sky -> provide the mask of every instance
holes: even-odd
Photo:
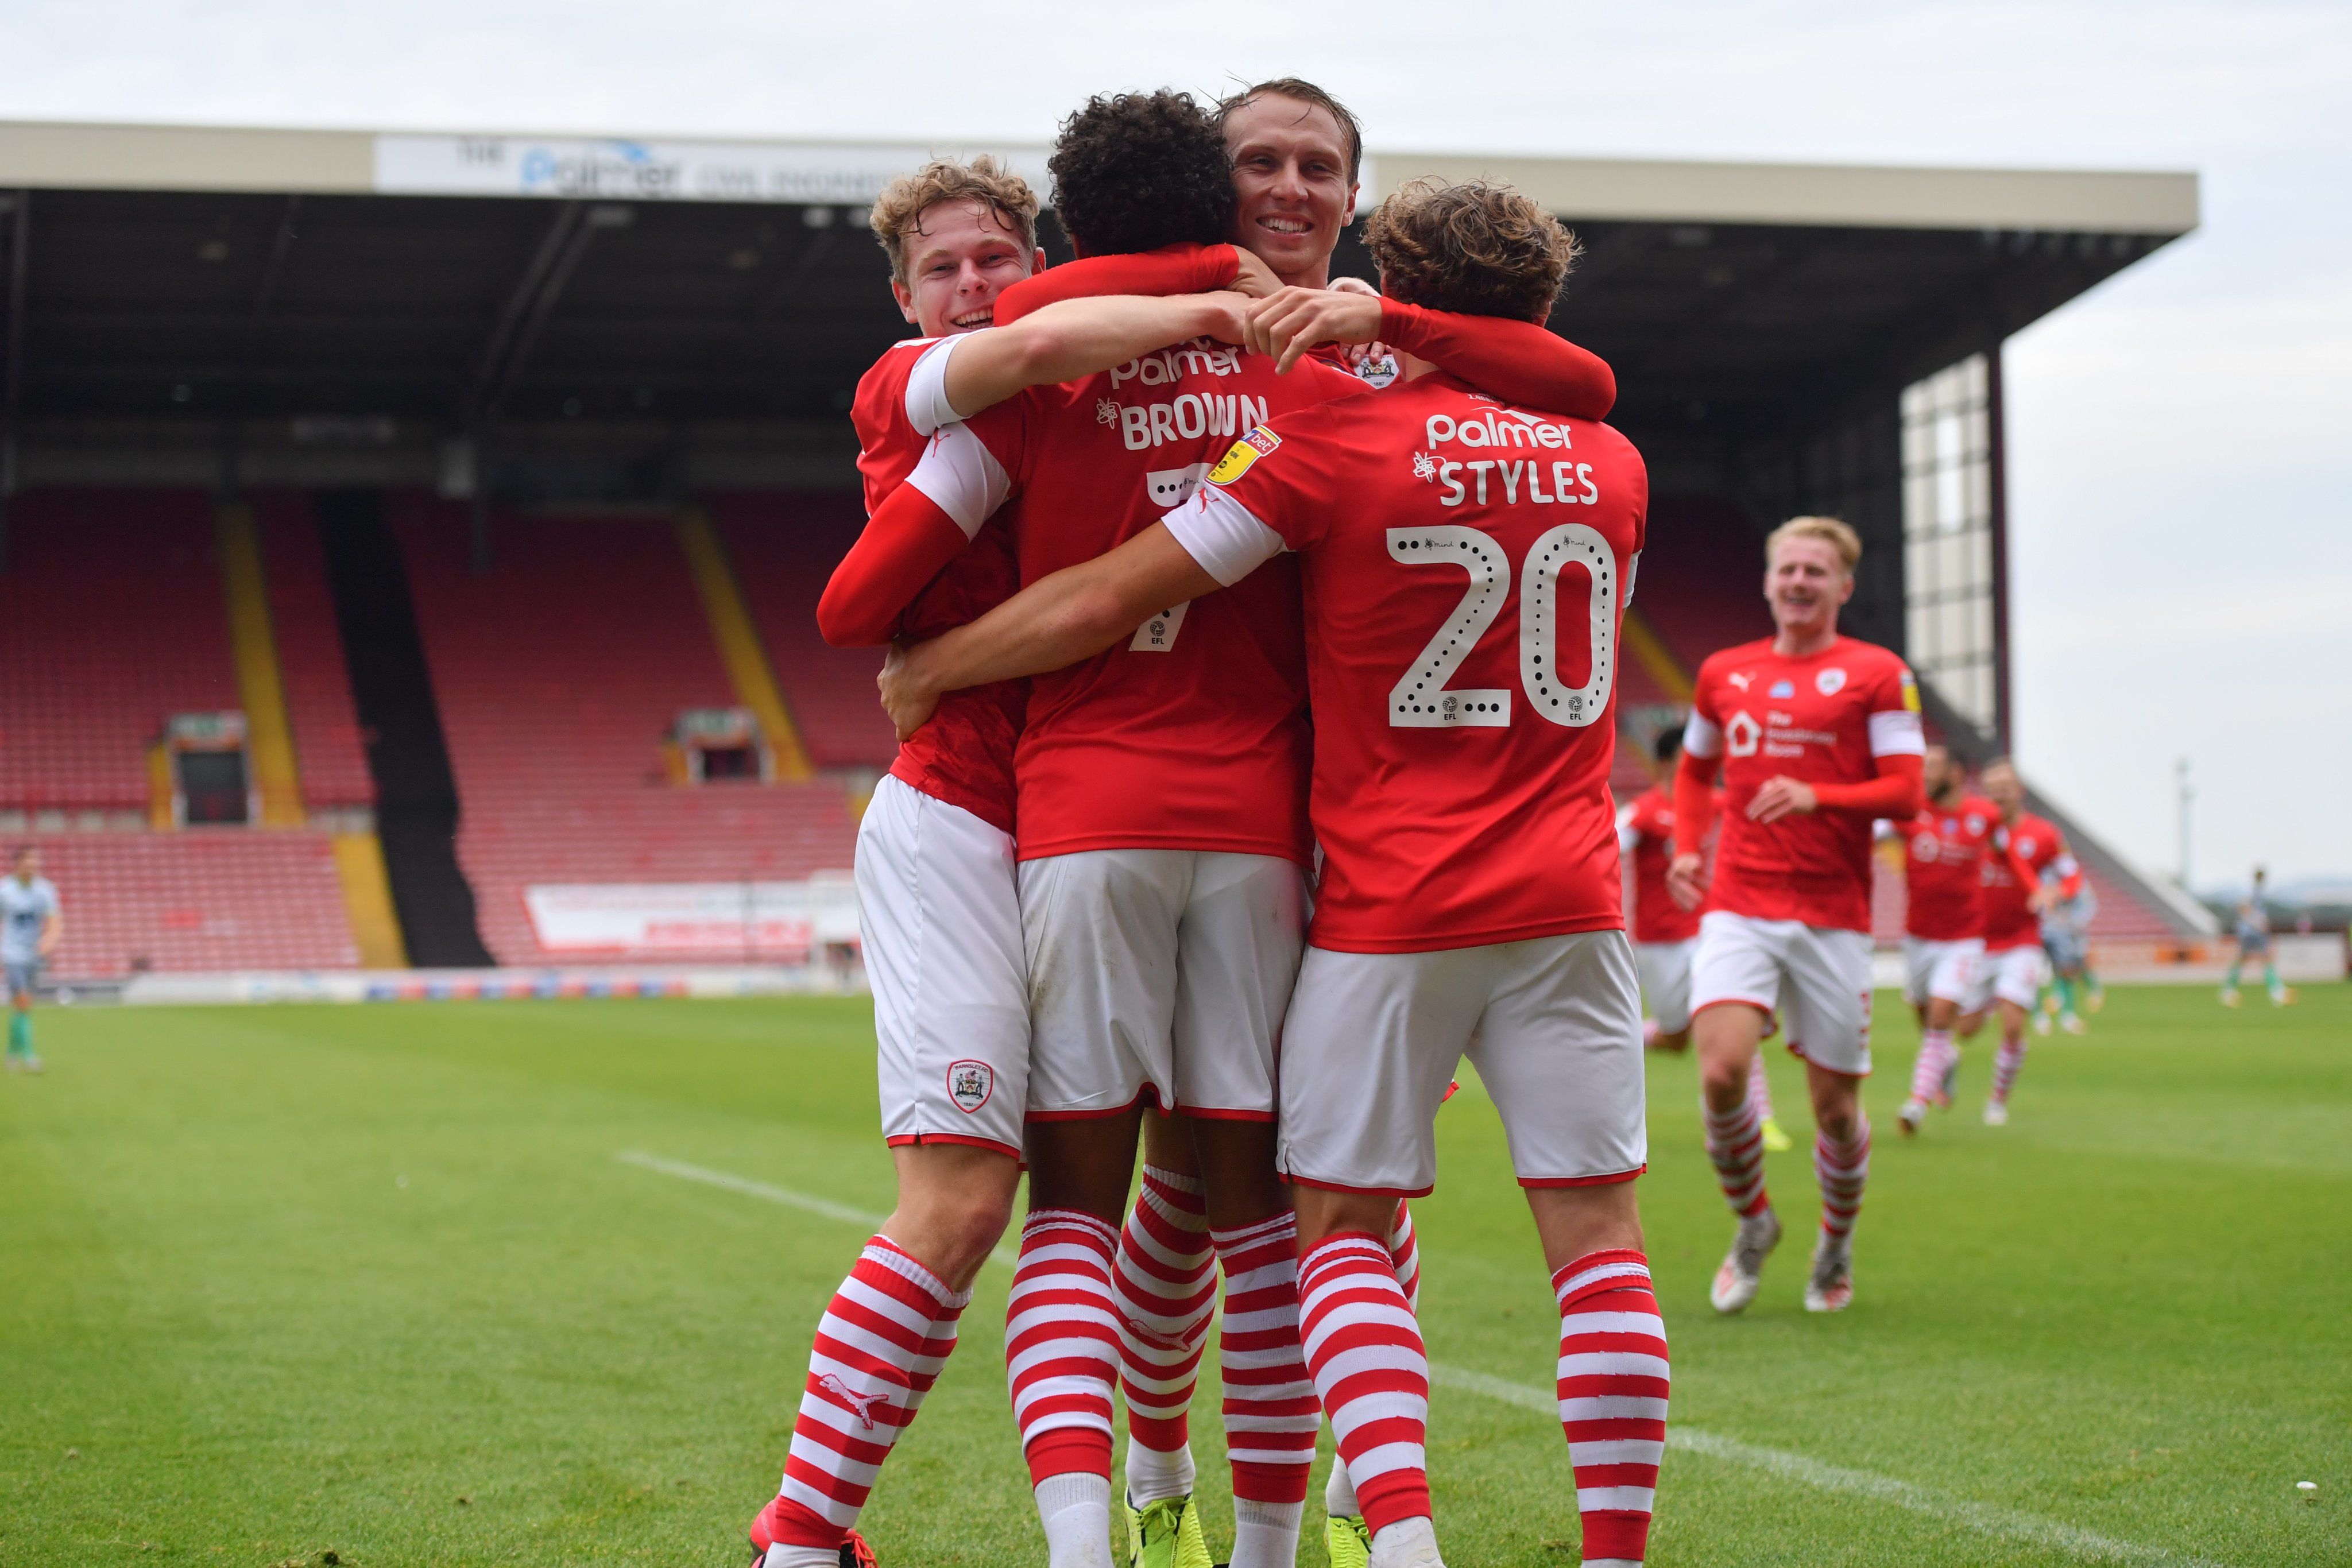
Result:
[[[2282,880],[2352,876],[2352,8],[2341,4],[1686,4],[1204,5],[776,5],[773,0],[401,0],[401,4],[276,0],[0,0],[0,117],[280,125],[1038,141],[1087,92],[1166,84],[1213,92],[1272,75],[1307,75],[1360,109],[1372,149],[2179,170],[2201,176],[2202,227],[2013,338],[2008,350],[2016,747],[2027,777],[2144,868],[2179,870],[2175,761],[2188,758],[2194,785],[2192,884],[2237,884],[2258,861]]]

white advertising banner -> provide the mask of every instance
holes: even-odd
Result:
[[[383,193],[869,205],[890,181],[919,167],[932,156],[968,156],[978,149],[882,144],[727,142],[677,140],[384,133],[374,138],[374,189]],[[1050,188],[1042,148],[994,150],[1041,191]]]
[[[526,890],[525,903],[540,944],[551,954],[738,962],[808,962],[829,946],[858,941],[856,894],[847,873],[793,883],[571,884],[532,886]]]

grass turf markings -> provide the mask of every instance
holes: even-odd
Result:
[[[1987,1534],[2094,1561],[2126,1564],[2133,1568],[2221,1568],[2209,1560],[2185,1557],[2043,1518],[1958,1499],[1895,1478],[1816,1460],[1808,1456],[1669,1424],[1667,1447],[1771,1474],[1817,1490],[1870,1499]],[[629,1149],[613,1156],[620,1163],[791,1207],[852,1226],[877,1229],[886,1217],[778,1186]],[[1557,1419],[1559,1407],[1556,1392],[1432,1361],[1429,1369],[1432,1385],[1473,1394]],[[1015,1267],[1016,1258],[1000,1247],[992,1251],[989,1260],[1005,1268]]]

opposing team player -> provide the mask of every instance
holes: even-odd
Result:
[[[1634,898],[1632,926],[1648,1018],[1643,1028],[1648,1048],[1679,1053],[1688,1049],[1690,1024],[1690,961],[1698,931],[1699,913],[1676,902],[1666,884],[1666,873],[1673,858],[1674,818],[1672,786],[1682,743],[1681,728],[1666,727],[1652,742],[1654,785],[1618,813],[1619,848],[1632,864]],[[1791,1145],[1774,1116],[1760,1042],[1748,1083],[1767,1152],[1785,1152]]]
[[[2025,810],[2025,789],[2011,761],[2000,758],[1985,768],[1979,784],[1999,812],[1992,853],[1986,860],[1983,889],[1984,956],[1958,1029],[1963,1035],[1975,1033],[1990,1009],[1998,1009],[2000,1039],[1983,1119],[1988,1126],[2006,1124],[2008,1102],[2027,1051],[2027,1028],[2047,973],[2040,936],[2040,916],[2053,904],[2074,897],[2083,887],[2083,876],[2055,825]]]
[[[1905,942],[1906,998],[1917,1012],[1923,1031],[1909,1094],[1898,1114],[1906,1135],[1916,1134],[1931,1103],[1948,1103],[1944,1082],[1959,1059],[1952,1030],[1969,999],[1984,953],[1983,883],[2000,810],[1992,802],[1966,792],[1963,773],[1945,746],[1927,746],[1923,756],[1924,807],[1915,817],[1894,825],[1903,842],[1907,897]]]
[[[2096,1011],[2103,1003],[2103,988],[2089,961],[2089,928],[2098,910],[2097,898],[2085,879],[2075,895],[2053,902],[2042,913],[2040,935],[2052,976],[2033,1023],[2038,1033],[2049,1033],[2053,1012],[2059,1026],[2071,1035],[2088,1032],[2082,1014]]]
[[[1851,1237],[1866,1183],[1871,1131],[1857,1092],[1870,1067],[1872,820],[1907,820],[1919,810],[1922,740],[1917,692],[1907,666],[1892,652],[1838,633],[1838,612],[1853,594],[1860,538],[1837,518],[1804,517],[1784,523],[1768,538],[1764,590],[1777,628],[1774,637],[1717,652],[1700,666],[1677,784],[1676,856],[1668,876],[1684,898],[1706,897],[1692,977],[1708,1153],[1739,1229],[1709,1293],[1717,1312],[1738,1312],[1755,1298],[1764,1261],[1782,1234],[1763,1179],[1760,1132],[1746,1092],[1755,1050],[1776,1011],[1806,1070],[1816,1124],[1815,1166],[1823,1207],[1804,1301],[1809,1312],[1839,1312],[1852,1301]],[[1725,784],[1724,821],[1710,875],[1700,852],[1714,815],[1707,786],[1719,761]]]
[[[2249,898],[2241,902],[2235,913],[2234,932],[2239,946],[2225,977],[2220,998],[2224,1006],[2240,1006],[2239,984],[2243,967],[2251,960],[2260,960],[2268,998],[2273,1006],[2287,1005],[2294,999],[2294,993],[2281,982],[2273,956],[2264,868],[2255,867]]]
[[[41,874],[40,852],[28,844],[16,850],[11,873],[0,882],[0,968],[4,968],[10,1014],[5,1058],[9,1071],[39,1073],[44,1064],[33,1047],[32,1010],[41,967],[54,952],[63,935],[60,904],[55,885]]]
[[[1228,1276],[1224,1403],[1236,1497],[1235,1566],[1291,1561],[1319,1416],[1297,1344],[1294,1219],[1274,1167],[1272,1054],[1302,939],[1310,838],[1306,824],[1305,665],[1297,575],[1284,564],[1199,601],[1163,607],[1125,645],[1035,683],[1017,758],[1022,899],[1032,976],[1031,1203],[1008,1342],[1016,1415],[1056,1563],[1098,1551],[1108,1511],[1115,1252],[1141,1107],[1148,1100],[1185,1113],[1202,1161],[1211,1235]],[[969,444],[943,438],[907,488],[878,512],[845,570],[868,552],[918,582],[961,547],[968,527],[1011,497],[1025,581],[1102,553],[1189,493],[1234,434],[1275,411],[1366,394],[1363,382],[1316,361],[1280,374],[1275,360],[1182,345],[1082,382],[1044,389],[977,414],[959,391],[963,343],[941,355],[938,395],[950,413],[972,415]],[[1229,202],[1226,155],[1214,124],[1180,94],[1099,99],[1073,119],[1055,156],[1057,209],[1088,251],[1098,210],[1112,227],[1166,210],[1166,190],[1206,191],[1206,174],[1184,170],[1139,183],[1132,148],[1192,134]],[[1604,411],[1614,392],[1605,367],[1528,319],[1465,322],[1404,303],[1355,298],[1346,306],[1391,342],[1486,349],[1486,383],[1558,407]],[[1109,1300],[1098,1316],[1031,1310],[1041,1291],[1059,1303],[1099,1291]],[[1311,292],[1284,290],[1283,317],[1328,328]],[[1317,338],[1288,340],[1293,357]]]
[[[919,721],[939,691],[1056,666],[1119,642],[1150,609],[1173,598],[1205,606],[1297,557],[1306,563],[1315,721],[1312,831],[1325,855],[1311,942],[1284,1030],[1280,1135],[1282,1170],[1298,1207],[1307,1361],[1370,1524],[1375,1568],[1436,1563],[1423,1438],[1427,1394],[1426,1355],[1382,1237],[1397,1197],[1429,1192],[1434,1181],[1433,1114],[1460,1058],[1471,1056],[1500,1110],[1552,1275],[1562,1320],[1559,1400],[1576,1469],[1587,1564],[1638,1563],[1643,1555],[1665,1416],[1668,1369],[1631,1184],[1645,1164],[1638,980],[1623,928],[1609,774],[1616,640],[1644,528],[1647,476],[1633,447],[1606,426],[1523,411],[1412,359],[1400,391],[1272,418],[1232,447],[1194,500],[1108,556],[1045,578],[989,617],[908,653],[885,677],[901,728]],[[1422,183],[1384,202],[1368,232],[1390,298],[1540,321],[1565,276],[1572,244],[1547,213],[1507,187]],[[1256,319],[1286,320],[1277,294]]]
[[[751,1532],[770,1568],[814,1568],[859,1555],[854,1525],[884,1459],[950,1351],[971,1279],[1007,1225],[1018,1176],[1029,1052],[1026,974],[1013,867],[1013,751],[1025,692],[1009,686],[961,694],[926,734],[903,748],[864,817],[856,863],[867,963],[876,999],[884,1126],[898,1176],[899,1200],[822,1320],[781,1490]],[[1018,177],[982,157],[967,164],[938,161],[884,192],[870,225],[891,259],[895,297],[925,336],[893,347],[862,382],[854,408],[869,507],[878,507],[915,467],[933,431],[906,392],[944,341],[990,325],[995,296],[1035,265],[1036,198]],[[1234,318],[1228,295],[1197,299],[1075,300],[991,339],[965,365],[967,374],[1018,386],[1017,375],[1079,375]],[[934,633],[985,611],[1018,586],[1010,541],[992,528],[940,572],[857,602],[829,592],[819,622],[835,641],[860,641],[857,612],[872,614],[863,640]]]

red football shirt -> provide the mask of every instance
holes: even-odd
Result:
[[[1993,852],[1986,856],[1983,868],[1983,920],[1989,953],[2040,944],[2039,916],[2027,903],[2044,872],[2054,869],[2061,877],[2075,875],[2076,867],[2060,831],[2053,824],[2029,812],[2021,812],[2014,823],[1994,825]],[[2021,867],[2033,873],[2031,880],[2021,879],[2017,872]]]
[[[1634,893],[1633,936],[1639,943],[1676,943],[1696,936],[1701,912],[1684,909],[1668,892],[1665,878],[1675,854],[1673,797],[1664,785],[1653,785],[1626,808],[1624,837],[1630,838]]]
[[[1982,886],[1992,833],[2000,820],[1999,809],[1982,798],[1963,795],[1948,808],[1931,801],[1903,827],[1907,901],[1906,933],[1923,940],[1958,941],[1983,935]]]
[[[1622,873],[1608,778],[1614,752],[1614,681],[1619,627],[1646,527],[1647,472],[1632,444],[1607,425],[1508,408],[1444,373],[1430,373],[1379,394],[1276,417],[1233,446],[1194,502],[1166,520],[1180,541],[1222,582],[1265,577],[1286,547],[1303,560],[1315,733],[1311,820],[1324,855],[1310,942],[1341,951],[1412,953],[1622,927]]]
[[[1793,920],[1819,927],[1866,931],[1870,928],[1872,821],[1862,813],[1825,810],[1761,824],[1747,817],[1747,807],[1765,781],[1782,775],[1808,783],[1862,783],[1877,776],[1876,757],[1924,751],[1917,692],[1906,664],[1887,649],[1841,635],[1825,652],[1803,657],[1780,656],[1769,638],[1717,652],[1701,664],[1685,747],[1695,758],[1724,760],[1725,810],[1706,907],[1767,920]]]
[[[1308,864],[1313,846],[1304,810],[1309,752],[1299,593],[1295,564],[1286,563],[1150,621],[1129,640],[1073,666],[1034,678],[1015,762],[1024,859],[1123,846],[1275,854]],[[1172,348],[1074,383],[1033,389],[966,422],[1007,475],[1012,499],[1006,508],[1024,584],[1097,557],[1147,528],[1189,495],[1236,434],[1274,414],[1365,391],[1354,378],[1311,361],[1278,376],[1272,358],[1197,342]]]
[[[968,810],[1008,833],[1015,825],[1014,753],[1027,697],[1025,682],[1007,682],[947,695],[933,719],[901,746],[889,772],[916,789]],[[869,515],[910,475],[935,434],[918,427],[908,413],[908,385],[926,351],[945,340],[918,339],[894,344],[860,380],[851,410],[860,445],[858,463]],[[906,607],[900,628],[908,638],[929,638],[976,619],[1016,591],[1020,583],[1012,542],[1003,524],[992,519],[982,524],[969,547],[940,570]]]

